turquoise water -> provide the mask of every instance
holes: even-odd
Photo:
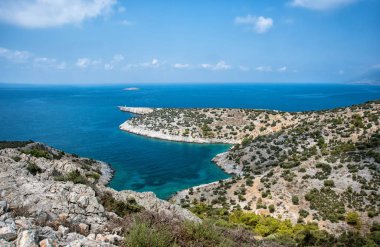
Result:
[[[115,107],[119,105],[162,107],[226,107],[261,108],[294,111],[324,109],[361,103],[368,100],[380,99],[380,87],[375,86],[302,84],[211,84],[179,85],[127,85],[141,87],[140,91],[123,91],[123,86],[98,86],[80,87],[58,86],[29,86],[0,84],[0,140],[26,140],[30,139],[43,142],[60,149],[110,163],[116,172],[110,186],[116,189],[131,189],[139,191],[152,191],[162,198],[167,198],[176,191],[193,186],[229,177],[210,161],[215,155],[228,149],[229,145],[213,145],[180,143],[151,139],[119,131],[118,126],[133,115],[121,112]]]

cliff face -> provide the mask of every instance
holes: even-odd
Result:
[[[0,246],[12,246],[16,244],[20,246],[48,246],[52,243],[61,245],[78,246],[82,244],[89,246],[109,246],[120,243],[123,238],[120,227],[109,227],[113,222],[122,220],[123,215],[143,210],[150,211],[176,219],[180,220],[201,221],[195,215],[180,207],[159,199],[152,193],[139,193],[132,191],[116,191],[105,186],[112,176],[112,172],[107,164],[97,161],[68,154],[39,143],[27,143],[19,142],[7,143],[3,142],[0,146]]]

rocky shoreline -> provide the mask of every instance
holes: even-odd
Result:
[[[213,138],[207,138],[191,137],[174,135],[166,134],[161,133],[163,132],[154,131],[136,126],[131,125],[128,121],[127,121],[122,124],[118,127],[122,130],[135,134],[140,135],[147,137],[164,140],[170,141],[183,142],[193,143],[206,144],[236,144],[240,141],[223,139]]]
[[[230,150],[213,158],[213,162],[226,172],[232,175],[230,179],[204,184],[180,191],[173,195],[170,201],[184,207],[209,207],[210,211],[222,208],[231,211],[242,209],[251,213],[289,220],[292,224],[303,223],[317,224],[319,228],[336,235],[352,229],[355,223],[361,234],[367,234],[371,226],[379,220],[378,190],[379,176],[378,170],[380,157],[379,136],[379,119],[380,101],[371,101],[358,105],[321,111],[299,112],[295,113],[241,109],[221,109],[217,108],[191,109],[166,108],[130,119],[121,125],[120,129],[136,134],[156,138],[181,142],[224,143],[235,144]],[[347,219],[350,215],[358,217],[354,224]]]
[[[19,246],[23,247],[36,246],[110,246],[119,245],[123,240],[123,235],[120,226],[109,227],[116,222],[122,221],[122,215],[127,211],[143,210],[181,221],[185,220],[200,222],[200,219],[187,210],[163,200],[159,199],[151,192],[140,193],[128,190],[116,191],[106,186],[112,176],[113,170],[105,163],[68,154],[40,143],[28,142],[1,142],[0,151],[0,246]]]

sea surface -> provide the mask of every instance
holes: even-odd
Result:
[[[182,84],[160,85],[152,84],[120,86],[36,86],[0,84],[0,140],[30,140],[39,141],[68,152],[104,161],[110,164],[116,173],[110,184],[116,190],[130,189],[138,191],[153,191],[158,197],[166,199],[175,192],[186,188],[227,178],[229,176],[210,161],[217,154],[228,150],[228,145],[189,144],[152,139],[120,131],[118,126],[134,115],[118,111],[118,105],[154,107],[225,107],[271,109],[291,111],[318,110],[346,106],[380,98],[380,86],[331,84]],[[124,87],[139,87],[138,91],[124,91]]]

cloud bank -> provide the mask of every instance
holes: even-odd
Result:
[[[290,4],[295,7],[301,7],[314,10],[327,10],[339,8],[353,3],[357,1],[358,0],[293,0]]]
[[[274,22],[272,18],[267,18],[262,16],[256,17],[257,16],[246,15],[248,16],[241,17],[239,16],[235,18],[235,24],[248,26],[250,30],[260,34],[267,32],[273,26]]]
[[[114,5],[116,4],[116,0],[52,0],[54,1],[46,0],[0,0],[0,21],[27,28],[45,28],[59,26],[67,24],[79,24],[85,20],[93,18],[109,13]]]

